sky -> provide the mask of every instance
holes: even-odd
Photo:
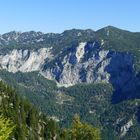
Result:
[[[140,32],[140,0],[0,0],[0,34],[2,34],[11,31],[20,31],[22,32],[34,30],[35,31],[40,31],[45,33],[52,32],[59,33],[65,30],[76,28],[77,29],[90,29],[97,30],[106,26],[110,25],[135,32]]]

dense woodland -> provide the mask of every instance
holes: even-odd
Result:
[[[15,90],[6,85],[2,82],[0,82],[0,139],[2,140],[6,140],[15,138],[17,140],[26,140],[24,139],[31,140],[41,140],[39,139],[46,140],[74,140],[72,139],[79,140],[85,139],[90,140],[97,140],[101,139],[101,133],[99,128],[95,128],[90,125],[81,122],[79,116],[74,116],[72,123],[69,128],[65,128],[61,129],[59,126],[59,124],[52,119],[48,118],[41,113],[28,101],[18,96]]]
[[[93,126],[100,129],[101,135],[105,140],[111,137],[114,139],[120,139],[121,131],[121,127],[125,125],[128,121],[133,120],[133,125],[129,131],[122,139],[134,138],[132,137],[140,138],[139,128],[140,130],[140,115],[139,111],[140,101],[137,97],[136,99],[124,100],[116,104],[112,104],[112,97],[114,89],[110,84],[98,83],[100,84],[86,84],[76,85],[72,87],[66,88],[63,87],[58,89],[55,83],[44,78],[39,74],[35,73],[19,73],[21,72],[15,74],[6,72],[1,70],[0,76],[8,83],[17,90],[18,95],[25,97],[24,102],[30,103],[25,100],[30,100],[38,110],[42,112],[49,117],[54,116],[59,119],[59,126],[62,128],[70,128],[74,115],[77,114],[80,116],[82,122],[87,122]],[[39,118],[38,114],[35,118]],[[33,107],[32,111],[35,112]],[[26,108],[29,109],[29,107]]]

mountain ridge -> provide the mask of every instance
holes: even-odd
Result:
[[[59,33],[55,32],[48,32],[44,33],[46,32],[32,30],[26,31],[20,31],[14,30],[0,34],[0,36],[11,33],[16,33],[20,34],[25,33],[30,33],[31,32],[43,34],[63,34],[65,32],[74,30],[77,31],[88,31],[97,32],[101,30],[107,29],[111,29],[118,30],[127,31],[133,33],[140,33],[140,31],[131,31],[128,29],[121,28],[114,26],[110,25],[106,25],[108,26],[105,26],[96,30],[95,30],[91,28],[84,29],[76,28],[67,29]]]

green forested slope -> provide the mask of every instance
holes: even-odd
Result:
[[[13,137],[19,140],[30,139],[34,140],[35,139],[39,139],[39,137],[43,137],[44,133],[44,126],[45,126],[43,122],[43,116],[39,114],[37,110],[27,101],[22,99],[16,94],[15,90],[12,89],[1,82],[0,83],[0,96],[1,100],[0,105],[0,114],[1,114],[5,117],[10,119],[14,124],[15,126],[15,130],[12,137]]]
[[[102,136],[105,140],[110,139],[111,136],[115,139],[120,139],[123,132],[123,128],[128,122],[132,120],[133,124],[127,131],[128,131],[123,138],[124,139],[136,137],[137,139],[140,138],[139,128],[140,128],[139,120],[140,114],[139,112],[140,100],[138,99],[125,100],[121,102],[116,104],[112,104],[113,87],[109,84],[105,84],[101,83],[97,84],[86,84],[76,85],[72,87],[67,88],[61,87],[62,88],[57,88],[53,81],[49,81],[42,77],[42,76],[35,73],[25,73],[27,74],[18,73],[14,74],[5,72],[3,71],[1,75],[2,78],[14,87],[19,91],[20,91],[20,95],[24,96],[32,102],[40,110],[44,113],[51,117],[56,117],[56,119],[59,119],[60,126],[70,128],[72,119],[75,114],[78,114],[81,118],[82,121],[87,122],[94,126],[101,128],[101,132]],[[38,118],[40,116],[36,115],[38,116],[34,118]],[[31,107],[26,107],[29,108]]]
[[[76,140],[86,139],[89,140],[94,140],[98,139],[98,140],[102,137],[100,135],[100,131],[98,128],[94,128],[90,125],[81,123],[79,119],[74,119],[75,123],[72,124],[72,128],[66,129],[60,129],[58,125],[54,120],[50,119],[48,119],[44,116],[43,116],[41,112],[39,113],[35,107],[26,100],[18,96],[14,89],[6,85],[2,82],[0,82],[0,139],[3,140],[13,139],[20,140],[64,140],[69,139],[67,140],[72,140],[76,138]],[[83,133],[84,131],[86,134],[85,136]]]

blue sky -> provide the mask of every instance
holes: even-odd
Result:
[[[46,32],[44,33],[51,32],[62,32],[67,29],[77,28],[80,29],[85,29],[90,28],[94,30],[97,30],[108,25],[110,25],[125,29],[132,31],[140,31],[140,0],[1,0],[0,3],[0,34],[14,30],[19,31],[28,31],[32,30]]]

